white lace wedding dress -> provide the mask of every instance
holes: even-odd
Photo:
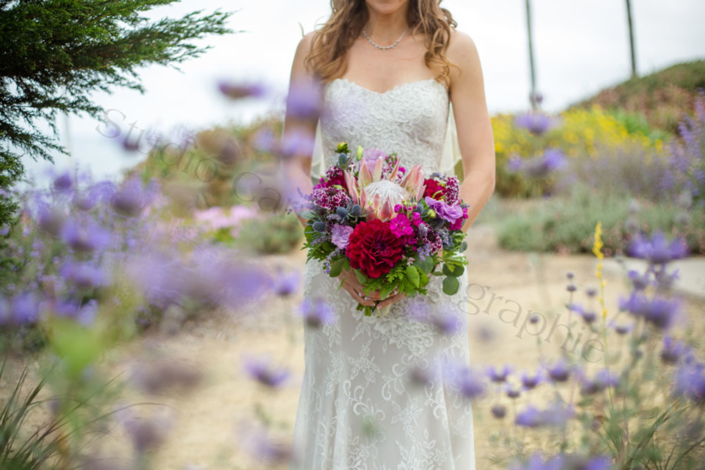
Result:
[[[356,303],[344,289],[338,289],[339,281],[324,273],[319,262],[313,260],[306,265],[303,290],[305,298],[325,300],[335,311],[336,323],[317,328],[305,326],[305,368],[293,439],[294,455],[290,470],[473,470],[475,466],[472,414],[470,402],[440,378],[443,360],[467,365],[469,361],[467,319],[462,295],[467,284],[467,274],[460,277],[461,288],[458,294],[449,297],[441,291],[441,277],[432,276],[427,296],[401,300],[392,307],[387,317],[366,317],[356,309]],[[347,141],[353,150],[358,146],[398,152],[405,167],[420,164],[427,175],[438,170],[449,116],[449,96],[444,85],[432,79],[406,83],[384,93],[374,92],[345,79],[336,79],[323,86],[328,113],[321,118],[320,125],[326,164],[330,166],[338,142]],[[451,314],[459,320],[459,332],[448,336],[428,322],[412,318],[406,313],[420,308],[431,314]],[[434,374],[437,380],[418,381],[419,371]]]

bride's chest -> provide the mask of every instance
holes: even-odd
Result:
[[[358,137],[367,134],[379,135],[384,133],[401,134],[424,141],[442,139],[448,119],[449,100],[446,88],[440,83],[432,79],[412,82],[400,85],[383,93],[372,91],[345,79],[336,79],[326,85],[324,90],[325,112],[321,119],[322,128],[330,135],[342,138]]]

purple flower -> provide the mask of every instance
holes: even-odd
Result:
[[[570,375],[571,369],[567,362],[563,359],[559,359],[552,367],[548,369],[548,374],[551,379],[556,382],[563,382],[567,381]]]
[[[27,292],[18,294],[13,298],[10,307],[12,321],[17,325],[22,325],[33,324],[37,322],[39,318],[39,301],[35,294]]]
[[[635,239],[629,247],[628,252],[631,256],[647,260],[653,264],[665,264],[673,260],[686,257],[688,254],[688,247],[686,242],[682,239],[678,238],[670,241],[660,232],[656,231],[652,235],[650,239],[640,236]]]
[[[380,156],[384,159],[388,158],[388,153],[378,149],[370,148],[366,148],[363,152],[363,159],[369,162],[375,162]]]
[[[483,375],[476,372],[467,366],[463,364],[446,363],[444,366],[444,378],[451,388],[458,391],[464,398],[472,399],[480,396],[485,393],[486,385],[484,381]]]
[[[670,337],[666,336],[664,339],[663,348],[660,356],[663,362],[670,364],[675,364],[682,358],[692,355],[691,349],[682,341],[675,341]]]
[[[85,225],[80,225],[75,221],[70,221],[64,225],[62,232],[62,237],[64,241],[76,251],[87,253],[102,249],[110,245],[111,237],[110,232],[93,223]]]
[[[497,369],[493,366],[487,367],[486,372],[488,376],[492,382],[499,383],[506,382],[508,376],[511,370],[510,366],[505,364],[502,369]]]
[[[582,373],[578,374],[581,385],[581,392],[585,395],[591,395],[602,391],[609,387],[615,387],[618,385],[619,381],[618,377],[610,372],[608,369],[605,368],[598,371],[592,379],[590,379]]]
[[[315,138],[307,131],[295,128],[283,136],[279,148],[279,152],[282,156],[289,157],[300,156],[309,158],[312,156],[315,144]]]
[[[530,390],[534,389],[537,386],[543,381],[543,377],[541,371],[537,371],[537,373],[529,376],[527,372],[523,372],[521,380],[523,385],[525,389]]]
[[[674,393],[680,396],[684,396],[689,399],[699,403],[705,402],[705,366],[697,362],[689,364],[682,364],[678,369],[675,376],[674,387]]]
[[[288,379],[290,372],[285,369],[275,369],[268,360],[261,358],[244,358],[244,370],[250,377],[266,387],[273,388],[278,388]]]
[[[629,299],[620,299],[620,309],[625,310],[637,317],[643,317],[646,321],[663,330],[669,329],[681,316],[681,303],[676,299],[669,299],[658,296],[649,299],[644,293],[634,292]]]
[[[529,406],[517,415],[515,423],[520,426],[529,427],[533,428],[550,426],[559,427],[563,427],[574,414],[573,408],[565,406],[559,403],[552,403],[549,407],[544,410],[540,410],[532,405]]]
[[[218,83],[218,89],[223,95],[231,99],[235,100],[249,97],[253,97],[257,98],[262,97],[266,94],[267,88],[261,84],[239,84],[223,80]]]
[[[464,325],[460,318],[455,314],[451,312],[443,312],[435,315],[431,315],[429,319],[431,324],[435,326],[438,331],[445,335],[451,336],[459,332]]]
[[[318,81],[307,78],[296,80],[292,83],[286,101],[286,113],[301,119],[317,119],[323,110],[323,99]]]
[[[147,197],[140,181],[134,178],[125,183],[123,188],[114,193],[111,198],[111,205],[120,214],[128,216],[137,216],[142,210],[146,203]]]
[[[541,135],[554,127],[558,124],[559,120],[543,113],[531,112],[519,115],[515,119],[515,124],[517,127],[525,129],[534,135]]]
[[[491,409],[492,414],[495,418],[499,419],[503,419],[506,415],[506,407],[502,405],[493,405]]]
[[[98,309],[98,304],[95,299],[91,299],[86,304],[82,306],[77,302],[69,300],[64,300],[54,303],[53,308],[54,313],[60,317],[71,318],[83,325],[88,326],[92,324],[96,316]]]
[[[297,271],[293,271],[288,274],[284,274],[280,269],[274,281],[274,290],[277,295],[284,297],[288,296],[292,294],[298,289],[299,285],[299,274]]]
[[[119,420],[122,424],[130,437],[133,445],[137,453],[142,454],[155,447],[163,443],[170,429],[173,422],[173,417],[165,413],[160,413],[150,417],[140,418],[134,416],[126,410],[120,410],[117,415]]]
[[[276,466],[286,464],[294,459],[293,450],[288,441],[274,439],[264,427],[254,425],[247,423],[239,426],[238,434],[240,441],[240,445],[252,459],[261,464],[268,466]]]
[[[67,262],[61,266],[59,271],[61,276],[77,285],[78,287],[87,289],[100,287],[106,284],[107,278],[103,270],[97,266],[85,263]]]
[[[65,219],[65,215],[61,213],[58,209],[46,207],[42,207],[39,211],[38,223],[40,228],[47,233],[53,236],[58,236],[62,229]]]
[[[64,191],[70,189],[73,184],[72,178],[68,172],[64,172],[56,177],[53,182],[53,188],[59,191]]]
[[[464,216],[461,206],[458,205],[454,206],[450,206],[444,201],[439,201],[427,196],[426,195],[425,201],[430,209],[434,210],[437,216],[444,220],[452,223]]]
[[[324,325],[329,325],[334,323],[336,318],[333,310],[326,302],[321,299],[316,299],[314,302],[307,298],[302,302],[301,311],[302,315],[307,325],[313,328],[318,328]]]
[[[353,231],[354,231],[353,227],[337,224],[333,224],[331,230],[332,239],[332,243],[338,248],[342,250],[346,249],[349,243],[349,238]]]
[[[510,160],[507,167],[513,172],[522,171],[528,176],[535,178],[541,178],[546,177],[551,173],[562,168],[566,165],[567,161],[564,155],[559,149],[550,149],[545,151],[543,155],[523,160],[517,157]]]

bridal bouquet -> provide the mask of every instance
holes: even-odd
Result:
[[[379,290],[382,300],[395,291],[410,297],[420,294],[425,295],[430,275],[443,276],[443,292],[451,296],[459,290],[458,277],[462,275],[467,262],[463,253],[466,247],[465,234],[461,229],[469,207],[460,200],[458,178],[435,173],[425,178],[420,166],[416,165],[409,169],[403,167],[396,153],[386,154],[379,150],[358,148],[354,155],[345,142],[337,146],[337,163],[329,168],[309,195],[303,195],[297,211],[308,220],[305,230],[305,248],[309,248],[307,260],[316,259],[322,261],[326,272],[332,277],[338,277],[344,270],[352,268],[365,293]],[[357,305],[368,317],[377,307]]]

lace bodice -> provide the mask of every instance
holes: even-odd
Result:
[[[446,87],[435,79],[421,80],[399,85],[383,93],[372,91],[346,79],[335,79],[324,86],[324,97],[327,111],[321,118],[322,143],[327,166],[332,164],[338,142],[347,141],[353,149],[360,145],[364,148],[374,148],[388,152],[397,152],[404,166],[421,165],[427,175],[439,169],[448,122],[449,98]]]

